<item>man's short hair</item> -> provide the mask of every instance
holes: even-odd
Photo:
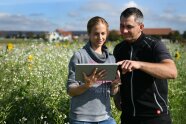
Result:
[[[143,13],[141,12],[142,11],[135,7],[130,7],[126,9],[121,13],[120,17],[120,21],[122,17],[127,18],[133,15],[135,16],[135,21],[139,23],[143,23]]]

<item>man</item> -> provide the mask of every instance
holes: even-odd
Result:
[[[132,7],[128,8],[121,13],[120,20],[120,31],[125,40],[117,45],[114,50],[114,55],[117,61],[120,66],[121,75],[121,79],[122,85],[120,86],[121,104],[122,113],[121,118],[121,123],[124,124],[171,124],[171,120],[169,114],[167,102],[168,88],[167,79],[175,79],[177,76],[177,70],[175,65],[169,53],[164,44],[160,41],[150,37],[148,37],[142,32],[144,27],[143,20],[143,14],[138,8]]]

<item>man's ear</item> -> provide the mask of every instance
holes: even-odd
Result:
[[[144,28],[144,24],[140,24],[140,26],[141,32]]]

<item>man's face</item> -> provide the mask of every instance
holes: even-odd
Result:
[[[127,17],[129,18],[121,17],[120,24],[120,31],[122,35],[127,42],[133,42],[137,40],[141,34],[142,28],[143,30],[144,25],[135,21],[135,16],[131,15],[133,16]]]

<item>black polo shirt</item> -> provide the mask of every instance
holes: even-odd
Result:
[[[135,70],[122,75],[121,76],[122,83],[121,87],[122,113],[127,116],[157,116],[163,114],[168,114],[167,97],[168,91],[168,87],[167,80],[163,79],[159,79],[152,76],[140,70]],[[125,41],[123,41],[117,45],[116,46],[114,50],[114,55],[116,59],[117,62],[123,60],[130,60],[147,62],[158,63],[165,59],[171,59],[170,53],[169,52],[161,41],[150,37],[148,37],[142,33],[142,34],[135,43],[128,43]]]

